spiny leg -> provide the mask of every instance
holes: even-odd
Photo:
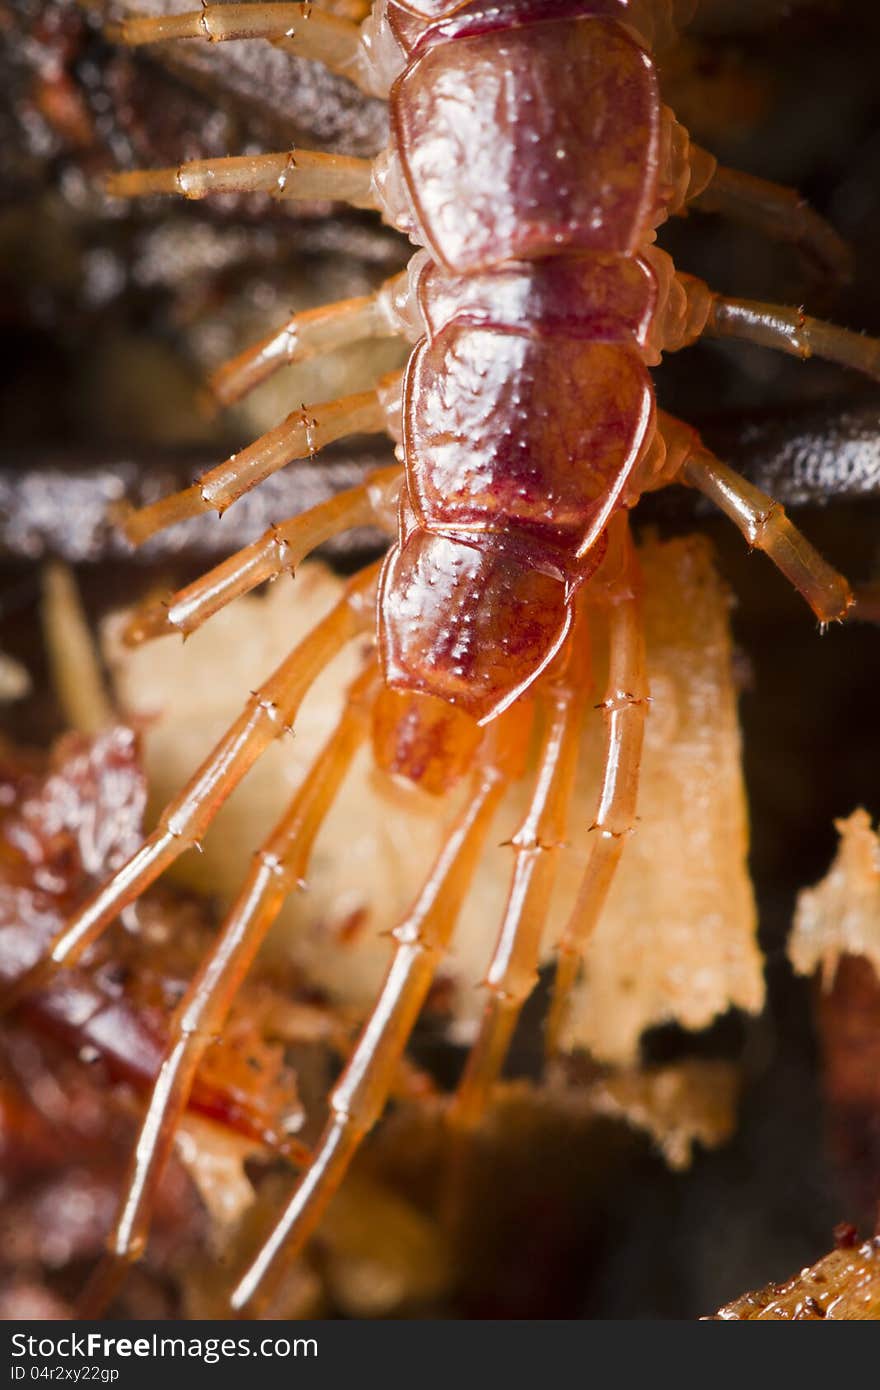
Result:
[[[602,598],[607,607],[609,635],[609,662],[606,691],[601,707],[606,724],[604,767],[594,824],[589,828],[596,835],[576,900],[561,937],[553,997],[547,1022],[546,1043],[550,1055],[558,1050],[571,994],[588,940],[600,917],[628,836],[634,828],[648,693],[639,571],[626,517],[618,514],[611,530],[606,572],[611,576]]]
[[[739,528],[749,545],[764,552],[805,599],[821,623],[844,620],[853,604],[852,590],[845,577],[829,565],[787,516],[784,508],[714,456],[703,444],[698,434],[686,424],[660,413],[659,426],[668,450],[669,471],[665,475],[668,480],[682,482],[699,490],[719,507]]]
[[[280,424],[218,466],[209,470],[193,486],[136,510],[118,509],[117,519],[129,540],[137,546],[160,530],[212,510],[221,515],[237,499],[294,460],[312,456],[327,444],[348,434],[377,433],[385,429],[394,388],[392,383],[379,389],[359,393],[292,413]]]
[[[290,728],[297,710],[314,679],[350,639],[371,627],[374,617],[375,592],[379,569],[378,562],[351,579],[341,600],[251,696],[243,711],[176,798],[164,809],[157,826],[138,851],[71,919],[52,940],[41,960],[0,994],[0,1008],[7,1007],[54,976],[62,968],[74,964],[124,908],[142,894],[186,849],[197,846],[223,803],[269,745]]]
[[[220,4],[204,3],[200,9],[178,14],[155,16],[134,15],[107,27],[107,36],[113,41],[134,47],[174,40],[196,39],[211,42],[263,38],[304,58],[322,62],[327,68],[344,76],[370,94],[378,95],[370,81],[370,74],[362,62],[360,25],[309,4],[269,3]]]
[[[304,1246],[340,1184],[359,1145],[384,1110],[398,1064],[448,942],[494,815],[511,772],[511,759],[519,760],[528,733],[522,722],[529,709],[521,700],[487,730],[467,799],[412,910],[392,933],[396,944],[382,990],[346,1068],[330,1099],[331,1116],[310,1166],[271,1233],[232,1294],[231,1303],[237,1314],[266,1302],[287,1262]]]
[[[851,272],[851,254],[845,242],[828,222],[816,212],[796,190],[750,174],[720,165],[711,154],[693,144],[689,148],[695,194],[688,196],[688,207],[707,213],[716,213],[753,228],[771,239],[793,244],[814,261],[823,272],[837,279],[846,280]]]
[[[350,688],[340,721],[306,775],[289,808],[255,856],[250,873],[219,934],[192,981],[170,1024],[169,1038],[125,1182],[124,1195],[114,1227],[107,1240],[107,1252],[91,1278],[80,1303],[79,1317],[97,1317],[118,1292],[128,1266],[139,1259],[146,1245],[156,1192],[170,1155],[177,1127],[188,1103],[198,1067],[208,1047],[221,1035],[232,1003],[263,942],[291,890],[304,882],[314,841],[368,729],[370,705],[378,680],[374,660]],[[299,1145],[293,1156],[307,1162]]]
[[[244,194],[263,193],[280,200],[341,201],[358,208],[378,210],[379,206],[373,187],[372,161],[355,157],[297,149],[289,151],[188,161],[170,168],[123,171],[109,175],[105,186],[108,194],[122,199],[159,195],[179,195],[191,200],[215,194]]]
[[[583,604],[567,647],[568,662],[542,680],[537,696],[538,708],[545,720],[535,784],[528,810],[512,840],[515,862],[504,915],[484,985],[489,992],[478,1034],[448,1115],[452,1127],[464,1131],[475,1129],[482,1117],[493,1087],[503,1067],[522,1008],[537,983],[541,944],[561,852],[565,843],[586,702],[591,688],[590,648]]]
[[[389,310],[407,287],[407,273],[403,272],[385,282],[375,293],[326,305],[294,315],[282,326],[215,370],[209,379],[209,386],[218,402],[225,406],[239,400],[282,367],[324,354],[356,341],[399,335],[400,327]]]
[[[680,273],[675,277],[685,297],[663,322],[660,332],[662,351],[676,351],[691,345],[702,337],[733,338],[787,353],[804,361],[814,356],[860,372],[876,381],[880,381],[880,340],[806,315],[801,308],[731,297],[715,292],[700,278]]]
[[[801,309],[713,294],[707,323],[703,331],[706,336],[735,338],[778,350],[805,360],[815,356],[861,372],[876,381],[880,381],[880,340],[805,315]]]
[[[237,552],[166,601],[151,601],[135,611],[124,631],[124,640],[130,647],[176,631],[186,637],[234,599],[285,572],[293,573],[302,560],[318,546],[349,528],[377,524],[393,529],[402,474],[399,465],[371,473],[362,485],[344,491],[293,518],[271,527],[257,542]]]

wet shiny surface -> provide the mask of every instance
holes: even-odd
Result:
[[[393,547],[386,562],[380,593],[380,638],[387,681],[400,688],[425,691],[449,701],[481,721],[497,713],[534,679],[558,649],[567,632],[571,616],[564,585],[557,579],[526,567],[497,547],[481,549],[450,539],[415,530],[401,547]]]
[[[404,413],[408,479],[415,512],[424,527],[457,535],[495,533],[524,542],[530,548],[528,563],[543,568],[558,567],[557,549],[571,563],[584,546],[594,541],[636,461],[653,421],[653,397],[647,372],[635,353],[624,347],[559,338],[534,341],[516,334],[453,325],[431,344],[418,349],[407,378]]]
[[[372,708],[372,744],[377,766],[416,785],[423,790],[436,795],[451,791],[471,764],[482,735],[473,720],[444,701],[429,695],[402,692],[385,687],[378,694]]]
[[[482,274],[454,275],[429,262],[418,279],[418,298],[431,336],[437,334],[455,318],[499,327],[506,325],[532,336],[559,335],[596,341],[619,341],[629,333],[640,344],[646,339],[658,298],[655,274],[643,258],[584,255],[502,265]]]
[[[465,272],[507,259],[558,254],[566,248],[631,251],[642,240],[655,199],[660,101],[651,62],[617,24],[590,19],[578,22],[555,22],[465,39],[431,49],[396,84],[391,99],[392,130],[424,241],[439,262]]]

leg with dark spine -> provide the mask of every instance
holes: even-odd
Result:
[[[373,473],[359,486],[342,492],[306,512],[270,528],[259,541],[234,554],[166,601],[152,601],[135,611],[122,634],[127,645],[134,646],[163,635],[179,633],[186,637],[237,597],[286,572],[293,573],[304,558],[329,539],[355,527],[372,525],[393,528],[403,470],[396,466]]]
[[[464,1072],[448,1116],[453,1128],[468,1131],[480,1124],[494,1084],[500,1076],[522,1008],[537,983],[541,946],[561,852],[564,848],[586,704],[591,688],[589,638],[584,604],[566,648],[567,664],[559,663],[558,675],[552,673],[541,683],[537,710],[544,715],[545,725],[532,799],[525,816],[511,842],[516,858],[502,925],[484,983],[488,996],[476,1041],[470,1049]]]
[[[137,899],[184,851],[200,842],[223,803],[271,743],[289,729],[303,698],[318,674],[351,639],[372,627],[374,616],[375,593],[379,564],[367,568],[349,582],[343,598],[253,694],[241,714],[180,793],[164,810],[157,826],[134,856],[75,914],[49,944],[39,962],[0,993],[0,1007],[7,1007],[53,978],[58,971],[77,962],[127,905]]]
[[[799,308],[714,295],[704,336],[735,338],[780,351],[805,360],[814,356],[860,372],[876,381],[880,381],[880,340],[808,316]]]
[[[254,858],[253,868],[212,947],[171,1020],[168,1043],[133,1154],[117,1219],[107,1242],[107,1252],[84,1293],[79,1310],[80,1317],[98,1317],[118,1291],[129,1266],[140,1258],[147,1240],[157,1189],[171,1152],[176,1129],[188,1103],[197,1070],[208,1047],[221,1035],[233,1000],[289,893],[304,881],[315,838],[368,731],[370,708],[378,677],[373,662],[349,690],[341,720],[306,775],[289,809]],[[290,1156],[299,1161],[309,1161],[301,1146],[293,1145]]]
[[[356,341],[395,336],[400,330],[391,320],[384,307],[406,288],[406,272],[387,281],[373,294],[326,305],[294,315],[284,325],[215,370],[209,380],[209,386],[218,403],[225,406],[239,400],[281,368],[327,353]]]
[[[194,201],[215,194],[264,194],[282,200],[327,200],[344,202],[356,208],[378,210],[380,206],[373,189],[373,161],[355,157],[298,149],[272,153],[223,157],[192,161],[168,168],[121,171],[107,177],[106,190],[110,196],[127,199],[160,195],[177,195]]]
[[[578,894],[561,939],[554,991],[545,1033],[548,1054],[558,1051],[570,998],[590,935],[598,922],[628,837],[635,825],[641,758],[648,697],[639,574],[634,548],[625,517],[618,517],[614,543],[619,549],[619,565],[604,594],[609,626],[609,666],[606,691],[601,707],[606,726],[604,769],[595,818],[590,830],[595,839]]]
[[[108,38],[131,47],[183,40],[200,40],[214,43],[238,40],[265,39],[288,49],[298,56],[320,62],[368,91],[373,91],[361,61],[361,27],[352,21],[308,4],[271,3],[218,4],[204,3],[200,9],[183,13],[154,16],[133,15],[107,27]]]
[[[220,515],[240,497],[292,461],[312,456],[328,444],[347,435],[378,433],[386,429],[393,386],[387,385],[380,389],[363,392],[315,406],[303,407],[250,445],[206,473],[192,486],[148,506],[120,515],[119,520],[128,539],[137,546],[157,532],[208,511],[215,511]]]
[[[844,620],[853,605],[853,594],[847,579],[829,564],[790,520],[782,506],[719,460],[705,447],[696,431],[661,412],[659,423],[667,447],[670,470],[666,478],[698,489],[726,514],[740,530],[751,547],[763,551],[805,599],[822,624]]]
[[[232,1294],[232,1306],[237,1313],[262,1309],[288,1261],[305,1245],[343,1179],[362,1140],[381,1115],[393,1083],[395,1072],[439,964],[448,946],[460,907],[469,887],[500,799],[512,773],[519,773],[523,746],[527,741],[528,703],[520,701],[486,731],[469,795],[412,910],[393,932],[395,948],[383,988],[346,1068],[330,1099],[331,1116],[312,1162],[272,1232]]]

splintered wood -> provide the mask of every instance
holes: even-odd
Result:
[[[564,1039],[567,1048],[585,1047],[600,1059],[625,1066],[635,1061],[640,1035],[648,1026],[671,1020],[697,1030],[734,1005],[756,1013],[764,1001],[751,886],[746,871],[747,830],[726,591],[715,573],[707,541],[691,538],[642,548],[651,699],[637,829],[627,842],[619,874],[588,955]],[[319,837],[307,890],[291,895],[271,947],[295,959],[335,1000],[363,1009],[372,1002],[388,961],[387,932],[410,904],[435,852],[454,805],[379,774],[364,749]],[[311,563],[261,597],[240,599],[183,644],[171,637],[131,652],[121,647],[116,623],[105,631],[105,649],[122,709],[144,727],[151,802],[157,810],[208,750],[265,672],[330,608],[342,584],[321,565]],[[359,652],[350,648],[322,675],[301,709],[294,736],[273,747],[231,798],[199,854],[185,856],[177,872],[224,901],[232,899],[246,873],[251,854],[275,821],[338,717],[344,688],[356,669]],[[468,1042],[483,1007],[480,989],[506,896],[512,851],[504,844],[529,791],[524,785],[504,804],[442,975],[442,1004],[450,1010],[450,1035]],[[548,961],[587,859],[596,800],[602,720],[590,707],[582,772],[545,942]],[[596,689],[601,691],[603,653],[596,652]]]
[[[731,1138],[735,1127],[739,1082],[738,1070],[730,1064],[697,1060],[663,1068],[613,1072],[597,1081],[588,1091],[589,1101],[596,1114],[621,1119],[647,1134],[662,1154],[670,1168],[680,1171],[690,1167],[696,1143],[708,1150],[719,1148]]]
[[[802,975],[811,975],[819,968],[824,988],[830,988],[841,960],[844,956],[862,957],[873,965],[875,973],[880,975],[880,838],[872,829],[870,817],[864,809],[858,809],[849,818],[835,822],[841,840],[837,855],[826,877],[814,887],[803,891],[799,896],[789,947],[789,954],[795,970]]]

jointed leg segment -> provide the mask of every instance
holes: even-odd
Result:
[[[413,909],[394,931],[395,948],[381,993],[330,1101],[331,1116],[312,1163],[274,1229],[232,1295],[232,1305],[237,1313],[264,1303],[286,1263],[305,1244],[341,1182],[360,1143],[384,1109],[400,1059],[450,937],[510,772],[510,748],[518,748],[527,731],[513,727],[524,718],[522,701],[488,729],[467,800]]]
[[[294,315],[284,325],[217,369],[209,380],[213,394],[221,405],[228,405],[240,399],[281,367],[312,358],[359,340],[393,336],[397,330],[383,307],[405,288],[406,272],[384,283],[376,293],[323,306]]]
[[[146,1243],[157,1188],[171,1152],[175,1131],[188,1103],[196,1073],[207,1048],[221,1033],[235,996],[290,891],[304,880],[315,838],[368,729],[370,706],[378,676],[373,662],[350,689],[344,711],[333,734],[312,765],[287,812],[254,858],[253,867],[211,950],[202,963],[171,1022],[168,1044],[142,1125],[125,1184],[125,1195],[106,1252],[81,1300],[80,1317],[95,1317],[105,1308],[118,1289],[128,1266],[139,1258]]]
[[[387,416],[385,391],[371,390],[312,407],[303,407],[250,445],[203,475],[199,482],[184,490],[143,508],[125,513],[119,518],[125,534],[133,544],[140,544],[162,529],[212,510],[221,514],[237,499],[292,461],[313,455],[327,444],[348,434],[377,433],[385,429]]]
[[[707,323],[703,333],[707,336],[736,338],[781,351],[804,360],[815,356],[858,371],[880,382],[880,340],[805,315],[801,309],[760,302],[713,295]]]
[[[398,465],[372,473],[362,485],[340,493],[304,513],[270,528],[262,538],[228,558],[165,602],[151,602],[135,612],[124,631],[125,642],[133,646],[162,635],[177,632],[187,637],[218,611],[238,597],[285,572],[293,573],[300,562],[320,544],[350,528],[374,523],[387,524],[395,514],[402,473]]]
[[[611,579],[603,598],[607,607],[609,631],[609,665],[606,692],[601,708],[607,726],[603,776],[594,823],[590,828],[595,837],[583,880],[560,942],[554,993],[547,1024],[546,1041],[548,1054],[558,1050],[568,1004],[587,942],[599,919],[628,836],[634,829],[648,693],[638,567],[626,519],[618,516],[613,541],[617,557],[609,546],[608,562],[618,566],[617,576]]]
[[[373,188],[372,161],[355,157],[304,150],[222,157],[186,162],[174,167],[123,171],[109,175],[105,189],[111,196],[125,198],[175,194],[194,201],[213,194],[246,194],[263,193],[281,200],[331,200],[345,202],[357,208],[378,210],[379,206]]]
[[[342,599],[249,699],[243,711],[178,796],[166,807],[155,830],[130,860],[70,920],[50,944],[44,958],[0,995],[0,1006],[6,1006],[43,984],[59,970],[77,962],[125,906],[134,901],[187,849],[198,844],[223,803],[269,745],[290,728],[297,709],[316,676],[350,639],[371,627],[379,564],[374,564],[351,580]]]
[[[847,579],[828,564],[787,516],[784,508],[714,456],[702,443],[695,430],[661,412],[660,427],[667,446],[670,467],[669,480],[682,482],[697,489],[712,500],[738,527],[750,546],[765,552],[808,603],[822,624],[844,620],[853,605],[853,595]]]
[[[108,38],[132,47],[174,40],[194,39],[212,42],[263,38],[293,52],[298,56],[322,62],[328,68],[347,77],[365,90],[371,90],[360,62],[360,25],[309,4],[267,3],[220,4],[204,3],[200,9],[184,13],[156,16],[133,16],[108,27]]]
[[[568,642],[569,662],[557,675],[544,678],[538,698],[539,711],[543,710],[546,721],[533,794],[525,818],[512,839],[515,861],[504,917],[484,984],[489,993],[477,1038],[470,1052],[450,1114],[451,1124],[463,1130],[475,1128],[482,1117],[493,1086],[501,1072],[523,1006],[537,983],[541,946],[561,852],[565,843],[585,709],[590,690],[590,648],[583,611]]]

